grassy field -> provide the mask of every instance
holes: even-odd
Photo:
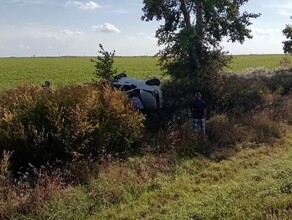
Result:
[[[69,57],[65,58],[62,57],[58,58],[0,58],[0,88],[6,88],[21,83],[27,83],[40,84],[47,80],[51,80],[54,86],[60,86],[66,84],[88,82],[94,78],[94,63],[92,62],[90,57]],[[150,57],[117,57],[115,60],[115,68],[117,68],[118,72],[126,71],[131,76],[143,78],[152,77],[161,75],[161,71],[157,65],[157,59]]]
[[[227,70],[238,73],[245,70],[246,69],[251,68],[262,67],[270,69],[272,69],[276,68],[280,65],[280,61],[286,56],[284,55],[236,55],[238,56],[234,56],[230,66]],[[291,56],[288,56],[288,60],[292,61]]]
[[[129,186],[124,186],[128,194],[124,194],[125,198],[118,204],[104,208],[101,212],[96,212],[93,219],[277,219],[291,219],[292,215],[291,204],[292,206],[291,181],[292,153],[291,146],[292,142],[291,135],[288,143],[284,145],[273,148],[265,146],[255,150],[251,149],[240,152],[236,155],[224,160],[217,162],[209,158],[201,157],[183,160],[174,167],[173,174],[160,174],[150,185],[146,184],[144,190],[137,198]]]
[[[71,187],[59,192],[39,208],[34,215],[23,216],[18,219],[162,219],[176,219],[180,220],[193,219],[292,219],[292,137],[291,133],[282,141],[273,145],[263,145],[256,148],[243,146],[228,154],[224,153],[225,159],[220,158],[219,153],[210,156],[196,155],[174,161],[168,156],[157,158],[153,155],[135,158],[129,158],[125,163],[113,163],[100,169],[98,177],[85,186]]]
[[[0,89],[7,88],[20,83],[42,84],[46,80],[51,80],[54,86],[59,86],[67,84],[87,82],[91,81],[94,76],[94,63],[91,62],[92,57],[61,57],[57,58],[0,58]],[[126,71],[129,76],[143,78],[162,77],[162,73],[159,66],[157,66],[158,60],[157,58],[149,57],[115,57],[115,68],[117,68],[118,72]],[[285,55],[242,55],[240,56],[235,56],[230,66],[227,70],[229,71],[238,72],[242,71],[247,68],[254,67],[264,67],[272,69],[279,66],[280,61]]]

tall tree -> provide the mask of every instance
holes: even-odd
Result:
[[[285,29],[283,29],[283,32],[284,36],[288,39],[285,41],[283,41],[284,46],[283,47],[284,53],[287,54],[292,54],[292,25],[286,25]]]
[[[251,25],[250,18],[257,18],[260,14],[244,12],[242,14],[239,9],[249,0],[143,0],[144,6],[142,9],[144,14],[141,19],[146,21],[159,20],[165,21],[156,32],[156,36],[158,39],[158,45],[165,45],[164,49],[158,53],[162,65],[172,76],[179,77],[183,77],[182,74],[189,75],[195,74],[197,70],[206,65],[211,61],[218,61],[223,67],[226,63],[221,59],[223,54],[222,49],[219,44],[225,37],[232,42],[238,42],[243,43],[246,38],[251,38],[251,32],[247,27]]]

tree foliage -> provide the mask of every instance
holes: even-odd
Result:
[[[247,27],[251,25],[250,18],[257,18],[260,14],[244,12],[242,14],[239,9],[249,0],[143,0],[144,6],[142,9],[144,13],[141,19],[147,21],[155,20],[164,22],[155,33],[158,40],[158,45],[163,45],[166,47],[158,53],[162,67],[168,71],[172,76],[183,77],[183,74],[188,75],[192,75],[202,67],[210,64],[210,62],[217,61],[217,65],[221,68],[226,64],[226,59],[222,59],[223,52],[219,44],[225,38],[232,42],[238,42],[243,43],[246,38],[251,38],[251,32]]]
[[[284,53],[287,54],[292,54],[292,25],[286,25],[285,29],[283,29],[283,32],[284,36],[288,39],[285,41],[283,41],[284,46],[283,47]]]
[[[115,53],[115,51],[111,52],[105,51],[102,45],[103,44],[99,44],[100,49],[98,52],[103,56],[97,56],[96,60],[92,60],[94,59],[90,60],[95,63],[95,69],[96,67],[95,75],[99,78],[107,80],[110,80],[117,72],[117,70],[113,68],[114,59]]]

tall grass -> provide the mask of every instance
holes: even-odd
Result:
[[[249,149],[242,150],[238,149],[236,154],[231,155],[222,160],[219,152],[214,152],[208,157],[201,155],[179,159],[170,153],[157,156],[149,155],[142,157],[130,157],[126,161],[111,163],[102,167],[97,178],[92,180],[86,186],[70,187],[58,192],[28,215],[20,215],[16,219],[58,219],[62,218],[71,219],[288,219],[292,218],[291,169],[292,153],[291,148],[292,138],[289,134],[284,141],[276,143],[272,146],[265,145],[255,148],[251,144]]]

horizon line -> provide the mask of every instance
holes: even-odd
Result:
[[[60,55],[48,55],[38,56],[32,55],[34,56],[0,56],[0,58],[72,58],[93,57],[97,57],[97,55]],[[254,56],[263,55],[289,55],[291,54],[279,53],[248,53],[244,54],[226,54],[226,56],[247,56],[256,55]],[[117,55],[113,57],[154,57],[157,55]]]

